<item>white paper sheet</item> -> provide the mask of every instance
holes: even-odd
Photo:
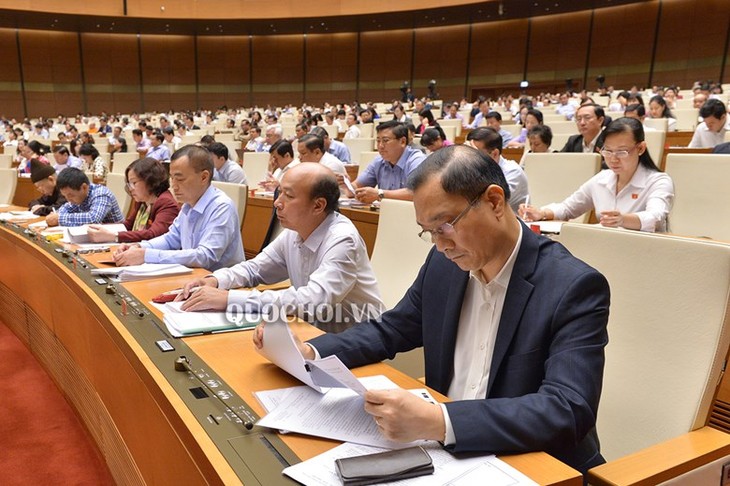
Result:
[[[264,346],[258,352],[282,369],[312,388],[322,393],[322,389],[314,383],[305,366],[305,360],[296,345],[288,325],[285,321],[267,323],[264,329]]]
[[[67,236],[70,242],[75,244],[90,243],[90,240],[88,236],[88,225],[81,225],[83,226],[69,227],[68,229]],[[107,224],[99,225],[115,233],[126,231],[128,230],[123,224],[118,223],[114,224]]]
[[[253,329],[260,321],[260,315],[247,314],[240,322],[234,322],[229,320],[226,312],[188,312],[181,309],[183,302],[170,302],[163,304],[151,303],[163,312],[163,322],[172,336],[177,337],[182,337],[209,332],[223,332],[239,330]]]
[[[537,484],[519,471],[492,455],[487,455],[472,457],[456,457],[445,451],[438,443],[430,442],[421,444],[431,457],[435,468],[434,474],[384,484],[424,486],[469,486],[478,485],[501,486],[531,486]],[[285,468],[282,473],[307,486],[337,486],[341,485],[335,469],[335,459],[381,452],[385,449],[350,443],[345,443],[307,461]]]

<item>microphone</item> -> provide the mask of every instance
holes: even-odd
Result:
[[[180,372],[188,371],[201,384],[229,411],[238,419],[243,423],[244,427],[248,430],[252,430],[254,423],[250,420],[245,420],[241,417],[226,403],[219,397],[215,391],[210,388],[208,384],[199,377],[194,371],[190,365],[188,358],[185,356],[181,356],[175,360],[174,369]]]

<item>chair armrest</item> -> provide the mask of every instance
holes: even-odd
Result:
[[[643,485],[656,484],[666,481],[730,454],[730,434],[708,427],[704,427],[694,431],[588,470],[588,482],[593,486]]]

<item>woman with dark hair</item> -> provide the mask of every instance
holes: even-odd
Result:
[[[95,142],[94,137],[89,132],[85,131],[80,133],[79,138],[82,144],[94,144]]]
[[[416,133],[420,135],[428,128],[433,128],[440,127],[436,121],[431,110],[429,109],[423,109],[419,114],[421,119],[420,124],[416,129]]]
[[[166,233],[179,212],[179,205],[169,190],[169,179],[166,170],[159,161],[149,157],[134,161],[125,169],[126,190],[134,200],[134,206],[124,222],[127,231],[115,233],[100,225],[90,225],[88,231],[91,241],[102,243],[107,242],[137,242],[150,239]]]
[[[82,169],[85,172],[93,172],[93,176],[95,180],[100,180],[105,183],[107,174],[109,170],[108,164],[98,151],[94,145],[90,144],[83,144],[79,149],[79,156],[84,162]]]
[[[654,95],[649,102],[649,113],[652,119],[666,118],[668,121],[668,131],[677,131],[676,120],[665,100],[661,95]]]
[[[523,125],[519,136],[508,143],[507,147],[522,147],[527,143],[529,131],[534,127],[543,125],[543,115],[541,111],[536,109],[523,107],[521,111],[520,123]]]
[[[27,174],[31,174],[31,159],[35,159],[44,164],[50,165],[50,160],[45,156],[52,151],[50,147],[41,143],[36,140],[32,140],[26,143],[18,143],[18,155],[20,156],[18,170],[19,173]]]
[[[572,195],[560,203],[554,203],[541,208],[525,205],[521,205],[519,213],[524,220],[567,220],[575,218],[593,209],[603,226],[623,228],[650,232],[667,230],[667,217],[672,206],[674,194],[673,182],[669,176],[658,169],[648,153],[642,124],[636,119],[623,117],[613,121],[605,130],[605,141],[601,152],[608,166],[585,183]]]

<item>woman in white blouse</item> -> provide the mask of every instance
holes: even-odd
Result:
[[[601,153],[609,168],[598,173],[581,186],[575,193],[560,203],[554,203],[541,208],[524,205],[520,207],[520,215],[525,221],[553,220],[568,220],[579,216],[590,210],[594,210],[601,224],[608,227],[615,227],[652,232],[657,231],[663,232],[667,230],[667,217],[672,206],[674,194],[673,182],[669,176],[659,170],[650,157],[645,143],[643,126],[638,120],[631,118],[619,118],[611,123],[605,130],[605,141]]]

